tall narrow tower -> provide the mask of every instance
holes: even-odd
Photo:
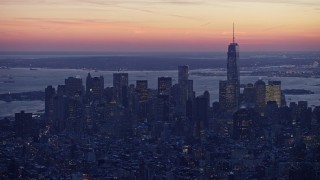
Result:
[[[239,71],[238,63],[239,57],[239,47],[237,43],[235,43],[234,30],[234,25],[233,27],[233,42],[229,44],[228,48],[228,52],[227,69],[227,80],[236,82],[236,83],[240,84]]]
[[[235,86],[234,99],[234,103],[236,107],[237,107],[239,103],[240,87],[240,79],[238,62],[239,60],[239,47],[237,43],[235,42],[234,29],[234,23],[233,25],[233,39],[232,43],[229,44],[228,49],[227,69],[227,79],[229,82],[231,84]]]
[[[237,111],[239,105],[240,87],[239,66],[238,68],[239,51],[239,47],[237,43],[235,43],[234,30],[234,24],[233,26],[233,38],[232,43],[229,44],[228,48],[227,69],[227,81],[220,81],[219,86],[219,101],[223,109],[228,112],[233,112]]]

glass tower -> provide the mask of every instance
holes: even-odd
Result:
[[[230,99],[230,104],[227,106],[233,106],[234,110],[238,108],[240,91],[240,79],[238,62],[239,58],[239,47],[237,43],[235,43],[234,32],[234,25],[233,27],[233,42],[229,44],[228,49],[227,69],[227,79],[229,86],[233,86],[234,87],[233,90],[235,92],[229,92],[228,95]]]

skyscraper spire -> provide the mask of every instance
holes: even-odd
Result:
[[[234,29],[234,22],[233,25],[233,44],[235,42]]]
[[[235,42],[234,27],[234,22],[233,24],[233,42],[230,43],[228,47],[227,71],[227,79],[226,84],[221,84],[222,89],[222,93],[226,93],[225,95],[227,99],[225,100],[227,101],[226,106],[227,111],[233,111],[238,109],[240,93],[240,78],[238,62],[239,58],[239,47],[237,43]],[[228,89],[224,89],[226,91],[223,91],[223,88],[227,88]]]

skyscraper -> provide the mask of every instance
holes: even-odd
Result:
[[[60,93],[59,95],[59,93],[54,97],[53,101],[54,105],[54,113],[53,124],[54,128],[58,131],[61,131],[65,129],[66,125],[66,113],[68,101],[68,98],[62,94]],[[58,87],[59,90],[59,87],[63,87],[61,86]]]
[[[239,109],[233,116],[233,138],[237,140],[249,140],[254,138],[254,127],[253,129],[255,119],[257,116],[256,117],[256,112],[252,109]]]
[[[279,121],[280,113],[279,108],[276,101],[268,101],[265,107],[264,113],[264,117],[268,119],[269,119],[269,121],[273,123],[277,123]]]
[[[19,112],[21,113],[15,113],[15,136],[17,137],[21,137],[23,138],[35,136],[37,134],[36,130],[36,126],[35,122],[32,117],[32,113],[26,113],[23,111]]]
[[[255,92],[254,85],[251,83],[249,83],[249,85],[248,83],[244,89],[243,94],[243,102],[248,106],[253,107],[255,103]]]
[[[178,109],[177,109],[180,113],[185,114],[186,110],[186,102],[189,96],[189,78],[188,80],[189,75],[188,72],[189,66],[185,66],[187,65],[183,66],[179,66],[178,69],[178,78],[179,92],[178,105]]]
[[[48,121],[52,121],[53,116],[53,112],[54,106],[53,100],[56,93],[55,88],[54,88],[50,85],[49,87],[48,85],[46,89],[45,87],[45,116]]]
[[[146,80],[137,80],[136,83],[136,94],[139,102],[146,101],[148,100],[149,93],[148,90],[148,81]]]
[[[281,107],[281,81],[268,81],[268,85],[266,87],[266,104],[269,101],[275,101],[277,103],[278,107]]]
[[[92,77],[90,73],[88,73],[86,80],[86,95],[89,96],[90,96],[90,92],[92,87]]]
[[[218,88],[223,91],[225,92],[220,92],[221,96],[219,97],[224,97],[228,98],[224,100],[219,98],[219,102],[220,100],[225,102],[226,103],[221,106],[223,107],[228,111],[234,110],[238,109],[240,92],[240,79],[238,63],[239,57],[239,47],[237,43],[235,43],[234,32],[234,27],[233,30],[233,42],[229,44],[228,49],[227,70],[227,81],[225,82],[220,82],[221,87]]]
[[[231,82],[231,83],[235,85],[235,96],[234,98],[235,100],[237,106],[239,102],[240,86],[240,79],[238,63],[239,59],[239,47],[237,43],[235,43],[234,32],[234,27],[233,29],[233,41],[228,47],[228,51],[227,70],[227,80]]]
[[[76,135],[74,136],[79,137],[82,135],[84,128],[84,106],[82,102],[80,100],[76,99],[69,99],[67,104],[67,108],[66,112],[67,116],[66,125],[67,131],[72,135]]]
[[[161,95],[170,95],[171,93],[172,82],[172,78],[170,77],[159,77],[158,80],[158,94]]]
[[[188,72],[189,66],[185,65],[183,66],[178,66],[178,84],[181,84],[185,82],[183,81],[187,81],[189,76]]]
[[[55,130],[60,131],[64,130],[66,127],[66,114],[68,101],[68,97],[66,95],[66,86],[64,85],[58,85],[56,95],[53,100],[54,106],[54,111],[53,125],[55,129]]]
[[[168,122],[170,119],[170,100],[168,95],[157,95],[155,103],[155,120],[158,121],[163,121]]]
[[[101,101],[103,95],[104,87],[104,77],[102,75],[99,77],[92,77],[90,73],[88,73],[88,75],[86,79],[86,94],[89,99],[89,100],[100,101]]]
[[[232,112],[237,110],[237,102],[235,98],[236,89],[236,85],[230,81],[219,81],[219,101],[221,109],[226,112]]]
[[[209,116],[210,99],[210,95],[208,91],[205,91],[204,94],[199,96],[195,98],[192,107],[193,105],[193,115],[194,131],[194,135],[196,136],[200,136],[201,132],[202,131],[206,128],[207,128],[209,124],[208,120]]]
[[[255,108],[257,112],[261,115],[265,114],[264,113],[264,111],[266,103],[266,85],[264,81],[260,80],[259,80],[255,83],[254,88],[255,86]]]
[[[104,77],[102,76],[98,77],[93,77],[91,82],[92,82],[90,89],[90,93],[89,96],[91,96],[92,100],[95,101],[99,101],[101,102],[103,98],[104,86]]]
[[[114,93],[114,97],[116,101],[117,102],[125,106],[127,105],[127,98],[128,80],[128,73],[114,73],[113,76],[113,81]]]
[[[189,99],[193,99],[195,95],[193,89],[193,80],[188,80],[188,99],[191,98]]]
[[[83,92],[84,88],[83,90],[82,79],[79,77],[70,77],[66,79],[65,80],[65,85],[66,95],[71,98],[71,97],[78,96],[82,96],[83,94]]]

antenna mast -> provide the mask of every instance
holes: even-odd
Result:
[[[234,22],[233,25],[233,44],[235,42],[234,29]]]

